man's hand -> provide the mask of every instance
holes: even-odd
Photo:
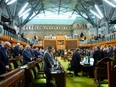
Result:
[[[116,65],[113,67],[116,68]]]
[[[8,70],[10,69],[9,65],[6,65],[5,69],[6,67],[6,70]]]

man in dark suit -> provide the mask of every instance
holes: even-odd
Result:
[[[21,50],[20,52],[20,43],[17,43],[15,47],[14,48],[13,54],[14,53],[13,55],[15,55],[12,57],[17,58],[19,55],[20,57],[21,52],[20,54]]]
[[[37,46],[36,49],[34,51],[35,57],[38,58],[42,58],[43,56],[43,52],[42,54],[41,50],[37,49],[39,48]]]
[[[94,61],[94,65],[93,66],[95,67],[98,61],[102,59],[103,57],[104,59],[104,54],[102,50],[101,51],[99,46],[97,46],[96,49],[93,54]]]
[[[77,48],[73,54],[71,63],[71,67],[74,71],[74,75],[77,76],[79,76],[78,73],[80,69],[80,60],[81,60],[79,52],[79,48]]]
[[[27,45],[25,49],[24,49],[22,53],[23,57],[23,64],[28,64],[29,61],[30,63],[33,59],[33,55],[32,55],[30,50],[31,50],[29,45]]]
[[[53,54],[54,50],[54,47],[50,46],[48,46],[48,50],[44,55],[44,69],[46,76],[46,82],[48,87],[50,87],[51,83],[50,80],[51,82],[52,78],[51,72],[54,67],[54,58]]]
[[[114,62],[116,66],[116,46],[114,49]]]
[[[2,47],[2,40],[0,40],[0,47]]]
[[[6,73],[7,70],[10,70],[9,66],[9,62],[8,49],[10,48],[11,44],[9,42],[5,42],[3,47],[0,47],[0,74],[2,74]]]

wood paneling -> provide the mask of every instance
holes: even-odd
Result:
[[[44,40],[44,48],[45,48],[49,46],[54,46],[56,49],[56,40]]]
[[[24,70],[20,70],[20,71],[12,75],[8,78],[1,81],[0,83],[0,87],[25,87],[25,75]]]
[[[66,49],[73,49],[77,48],[77,40],[66,40]]]

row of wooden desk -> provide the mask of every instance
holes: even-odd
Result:
[[[28,84],[32,81],[30,79],[29,68],[33,66],[32,65],[28,65],[30,64],[22,66],[21,67],[11,71],[5,74],[1,75],[0,76],[0,87],[30,87],[30,84]],[[61,69],[62,70],[55,70],[52,72],[51,72],[54,78],[55,78],[55,82],[57,86],[58,87],[66,87],[66,76],[65,71]],[[19,84],[21,85],[18,85]]]

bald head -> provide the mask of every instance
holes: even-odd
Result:
[[[16,46],[19,47],[20,47],[20,43],[17,43]]]
[[[11,43],[7,41],[4,43],[4,48],[7,49],[11,47]]]

